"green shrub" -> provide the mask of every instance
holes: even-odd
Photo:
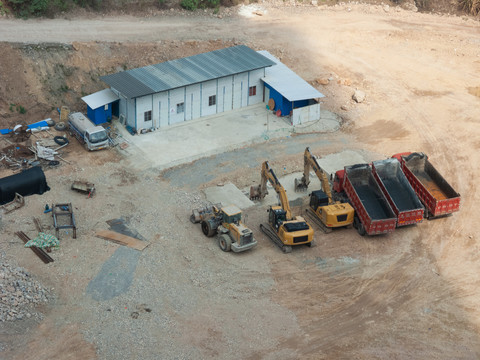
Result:
[[[219,10],[220,0],[182,0],[180,4],[184,9],[188,10],[193,11],[199,8],[205,9],[206,8],[214,8],[217,14]]]
[[[199,0],[182,0],[180,4],[182,8],[183,8],[187,10],[193,11],[197,9],[199,5]]]
[[[17,16],[24,18],[41,16],[44,15],[49,6],[50,0],[9,0],[5,3],[9,3],[15,14]]]
[[[91,8],[97,10],[99,10],[102,6],[102,0],[73,0],[75,4],[76,4],[81,7],[86,8]]]
[[[207,0],[203,3],[205,3],[206,7],[213,8],[218,8],[220,4],[220,0]]]
[[[2,15],[2,16],[8,13],[9,11],[9,9],[5,7],[5,6],[1,0],[0,1],[0,15]]]
[[[421,11],[430,11],[432,7],[431,4],[431,0],[415,0],[415,6]]]

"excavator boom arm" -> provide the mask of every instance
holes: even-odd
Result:
[[[304,176],[302,180],[305,179],[305,183],[308,187],[309,181],[309,176],[310,168],[312,168],[320,181],[321,182],[322,190],[328,197],[330,203],[333,203],[331,190],[327,175],[325,171],[320,167],[315,157],[311,153],[309,147],[306,147],[304,155]]]
[[[269,181],[278,195],[279,197],[282,208],[286,213],[286,217],[289,221],[292,217],[291,211],[288,199],[286,193],[286,191],[279,181],[272,169],[269,166],[268,161],[265,161],[262,165],[261,179],[260,192],[262,194],[264,190],[266,194],[266,189],[267,181]]]

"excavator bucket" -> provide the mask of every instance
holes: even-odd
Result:
[[[210,205],[200,208],[192,210],[192,213],[190,217],[190,221],[193,223],[199,223],[207,217],[213,214],[214,215],[222,208],[222,204],[216,204],[214,205]]]
[[[262,197],[261,186],[262,185],[259,185],[255,186],[251,186],[250,189],[250,200],[258,200],[264,197],[263,195]]]
[[[295,178],[294,185],[294,191],[297,192],[303,192],[307,190],[308,189],[308,185],[307,185],[304,177],[300,178]]]

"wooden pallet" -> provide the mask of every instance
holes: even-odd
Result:
[[[97,237],[110,241],[114,242],[118,244],[127,246],[137,250],[141,251],[149,245],[150,243],[139,240],[135,238],[118,233],[113,231],[107,230],[99,230],[96,234]]]

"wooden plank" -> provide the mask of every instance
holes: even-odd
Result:
[[[33,220],[36,228],[38,232],[43,232],[43,228],[41,224],[39,219],[37,217],[33,217]]]
[[[142,250],[150,244],[150,243],[139,240],[135,238],[118,233],[113,231],[107,230],[99,230],[96,234],[97,237],[123,245],[130,247],[137,250]]]

